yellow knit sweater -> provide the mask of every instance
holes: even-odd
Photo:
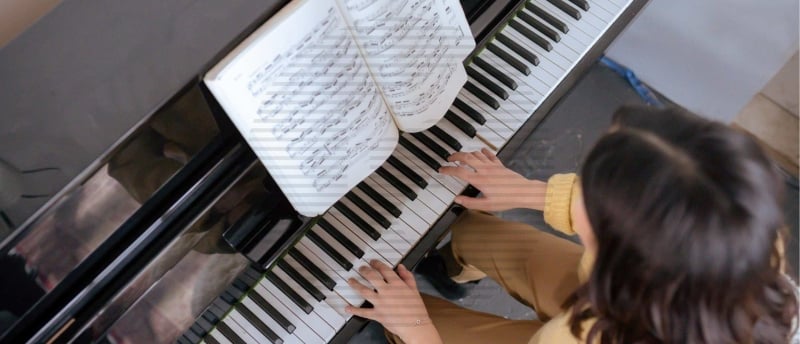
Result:
[[[570,235],[576,234],[572,226],[571,209],[571,204],[582,196],[576,174],[555,174],[548,181],[545,200],[544,215],[545,222],[555,229]],[[531,344],[545,344],[556,343],[561,344],[584,343],[584,341],[573,336],[569,329],[569,312],[562,312],[547,322],[528,343]],[[579,282],[583,283],[587,280],[594,261],[594,257],[585,253],[581,259],[578,271]],[[593,323],[588,321],[583,324],[584,333],[582,337],[584,337]]]

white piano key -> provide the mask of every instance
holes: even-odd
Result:
[[[434,194],[439,194],[447,190],[440,184],[434,180],[428,180],[428,186],[424,189],[420,188],[398,170],[389,164],[387,162],[383,167],[410,188],[417,194],[419,200],[433,210],[435,214],[440,214],[447,206]]]
[[[408,210],[416,214],[428,224],[433,224],[438,218],[440,216],[418,198],[412,201],[408,199],[405,195],[395,188],[387,181],[381,177],[374,174],[363,181],[377,190],[382,190],[383,196],[392,196],[400,202],[394,204],[403,211]]]
[[[340,315],[343,320],[349,319],[350,315],[345,312],[345,308],[349,303],[333,291],[330,290],[309,271],[293,258],[288,256],[283,259],[287,263],[305,278],[321,292],[325,295],[326,299],[323,301],[326,303]]]
[[[522,11],[538,19],[544,25],[558,32],[560,36],[561,40],[556,44],[562,44],[569,48],[569,49],[574,56],[576,56],[575,60],[580,56],[581,52],[585,50],[586,44],[578,40],[569,32],[565,34],[545,20],[527,9],[523,9]]]
[[[271,343],[274,341],[271,341],[266,337],[240,314],[238,310],[234,308],[226,317],[223,321],[232,329],[234,329],[237,333],[245,342],[252,343]],[[284,338],[278,337],[282,340]]]
[[[441,188],[434,192],[435,196],[444,204],[449,205],[457,192],[464,188],[456,185],[445,179],[444,176],[434,172],[429,166],[418,160],[415,155],[402,146],[398,146],[395,151],[395,157],[401,161],[427,181],[430,184],[439,185]],[[415,140],[408,140],[416,145],[421,143]],[[428,154],[432,158],[438,161],[437,157]],[[439,212],[441,208],[436,210]]]
[[[302,238],[295,247],[310,259],[316,265],[328,274],[336,283],[334,290],[337,294],[353,306],[361,306],[365,300],[350,287],[347,282],[349,278],[353,278],[362,283],[368,283],[354,270],[364,262],[359,259],[352,261],[354,268],[351,270],[346,270],[341,267],[330,259],[322,250],[313,243],[307,240],[307,238]]]
[[[215,328],[207,334],[210,336],[215,340],[221,344],[234,344],[229,340],[216,328]]]
[[[469,91],[463,88],[459,94],[458,98],[465,103],[471,108],[481,113],[486,120],[485,126],[489,127],[507,141],[515,132],[514,128],[518,126],[521,121],[507,113],[502,107],[496,110],[491,107]]]
[[[407,213],[414,216],[405,216],[406,212],[401,213],[400,217],[397,218],[381,207],[359,189],[356,188],[350,191],[360,197],[377,211],[391,222],[391,226],[389,230],[393,231],[402,237],[405,241],[409,243],[410,249],[418,241],[421,236],[421,234],[413,229],[411,227],[406,221],[410,219],[410,221],[419,221],[414,223],[416,226],[425,226],[425,230],[427,231],[427,225],[420,219],[410,212]]]
[[[381,234],[381,239],[385,240],[388,244],[394,248],[398,253],[403,254],[410,249],[410,244],[397,233],[389,229],[385,228],[374,220],[360,208],[347,199],[343,198],[338,202],[343,203],[377,231]]]
[[[274,266],[271,271],[273,273],[286,283],[308,303],[312,305],[316,314],[333,328],[338,330],[347,320],[342,316],[328,304],[323,301],[318,301],[310,294],[281,267],[279,266]]]
[[[594,42],[600,31],[596,28],[590,25],[583,20],[577,20],[567,15],[546,0],[532,0],[531,2],[535,4],[550,14],[568,25],[569,29],[570,29],[568,34],[572,35],[579,41],[588,46]]]
[[[306,313],[301,309],[283,293],[280,289],[267,279],[263,279],[255,289],[262,288],[264,289],[272,295],[264,298],[271,302],[278,301],[293,314],[302,321],[307,324],[317,334],[326,341],[333,337],[338,330],[332,327],[315,312]]]
[[[257,286],[251,291],[256,293],[265,300],[293,325],[296,326],[292,334],[303,342],[306,343],[319,342],[324,340],[309,326],[313,326],[315,324],[308,324],[305,320],[300,318],[291,311],[262,286]],[[250,299],[248,298],[243,301],[248,308],[261,319],[271,318]]]
[[[442,118],[436,125],[444,131],[456,139],[461,143],[462,147],[461,151],[468,152],[475,151],[479,150],[483,148],[487,148],[487,146],[484,142],[477,138],[472,138],[468,136],[462,132],[454,125],[448,121]]]
[[[505,101],[501,101],[501,107],[497,109],[494,109],[478,99],[475,95],[470,93],[470,96],[477,106],[480,106],[483,113],[487,113],[499,120],[513,131],[518,130],[524,123],[526,119],[520,108],[519,108],[512,103]],[[488,90],[481,85],[476,85],[476,87],[485,91]]]
[[[422,162],[416,159],[412,152],[402,146],[398,146],[396,152],[403,156],[407,164],[415,164],[417,173],[425,173],[422,175],[435,180],[445,187],[449,192],[439,194],[442,201],[447,204],[451,204],[456,195],[463,191],[467,184],[452,177],[438,173]],[[414,137],[412,135],[404,134],[407,140],[423,152],[443,166],[448,166],[452,164],[443,159],[430,150],[430,149]]]
[[[483,125],[483,127],[487,128],[502,138],[502,142],[500,146],[494,145],[501,148],[514,133],[514,130],[513,130],[499,119],[495,118],[491,113],[481,112],[486,121]],[[481,108],[467,91],[462,89],[458,96],[464,103],[479,111]],[[458,109],[454,107],[450,110],[462,116],[462,118],[469,118],[469,117]],[[476,129],[479,129],[478,135],[484,136],[484,132],[479,131],[481,130],[476,127]],[[469,119],[470,123],[477,125],[473,120]]]
[[[375,241],[370,237],[356,225],[336,209],[332,208],[324,216],[332,225],[346,235],[348,230],[355,235],[350,238],[360,246],[365,253],[362,259],[365,263],[373,259],[381,261],[388,265],[392,266],[402,259],[404,253],[400,253],[390,245],[382,237]],[[361,265],[354,265],[355,270]]]
[[[306,331],[310,331],[305,323],[296,324],[292,322],[296,329],[291,333],[288,332],[268,314],[261,309],[255,302],[248,297],[242,300],[242,305],[252,312],[257,318],[287,344],[302,343],[307,342],[303,339],[295,334],[304,330],[298,330],[298,327],[304,327]],[[314,335],[307,338],[309,340],[321,341],[322,339],[314,333],[310,333]],[[264,337],[264,341],[259,341],[259,343],[266,342],[267,337]],[[247,318],[242,317],[248,322]]]
[[[543,97],[536,90],[532,89],[520,81],[518,81],[518,88],[513,90],[503,85],[500,86],[509,93],[509,98],[503,102],[507,110],[510,107],[516,108],[515,113],[518,113],[525,121],[535,111]],[[472,66],[476,71],[478,73],[496,83],[500,82],[484,70],[476,66]]]
[[[476,136],[485,141],[493,147],[502,148],[507,139],[490,128],[485,124],[479,124],[455,107],[452,107],[450,110],[453,114],[470,124],[476,129]],[[510,136],[505,132],[511,129],[506,128],[500,132],[504,134]],[[496,124],[503,125],[499,123],[491,123],[492,127]],[[488,118],[486,123],[489,123]]]

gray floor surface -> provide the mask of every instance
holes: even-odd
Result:
[[[518,149],[510,160],[503,162],[509,167],[528,178],[545,179],[555,173],[575,172],[593,144],[605,131],[615,110],[625,104],[644,104],[637,94],[616,73],[596,63],[559,103]],[[495,282],[487,278],[480,281],[463,299],[451,301],[468,308],[501,316],[511,319],[535,319],[535,312],[512,298]],[[787,256],[788,262],[798,262],[798,188],[788,185],[786,212],[792,240]],[[499,214],[502,218],[527,223],[543,230],[577,242],[577,238],[565,236],[554,231],[545,224],[541,212],[529,210],[512,210]],[[372,321],[357,335],[349,343],[385,343],[382,326]],[[427,294],[440,296],[423,277],[417,276],[420,291]],[[791,274],[797,281],[797,264],[791,270]]]

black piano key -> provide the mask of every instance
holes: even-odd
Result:
[[[220,318],[210,311],[210,307],[208,310],[201,315],[207,322],[213,325],[219,322]]]
[[[296,305],[307,314],[309,314],[313,311],[313,307],[305,300],[298,294],[287,284],[277,276],[269,272],[266,276],[269,281],[271,282],[282,292]]]
[[[252,301],[261,309],[266,313],[277,323],[285,330],[289,333],[293,333],[296,328],[297,327],[293,324],[286,318],[276,309],[257,293],[251,293],[249,296]]]
[[[221,322],[217,324],[217,328],[222,335],[234,344],[243,344],[247,343],[238,336],[229,326],[222,322]]]
[[[209,324],[208,328],[204,328],[204,326],[199,322],[202,320],[206,322],[204,323],[208,323],[206,320],[201,317],[199,317],[191,327],[187,331],[187,333],[191,333],[192,335],[201,338],[203,338],[210,328],[214,327]]]
[[[539,62],[539,58],[535,54],[512,39],[504,34],[500,33],[496,35],[496,39],[508,47],[513,51],[535,66],[538,66]]]
[[[467,67],[466,70],[468,75],[474,79],[479,83],[491,91],[502,99],[507,100],[509,96],[506,90],[487,77],[480,73],[472,67]]]
[[[421,176],[415,172],[410,168],[404,164],[395,157],[391,156],[386,160],[390,165],[394,167],[405,176],[415,184],[421,188],[425,189],[428,185],[427,181]]]
[[[336,284],[334,280],[329,276],[321,269],[317,266],[312,263],[308,258],[295,248],[291,248],[288,253],[288,254],[313,275],[324,285],[331,291],[333,291]]]
[[[391,227],[391,222],[379,212],[376,210],[359,196],[351,192],[349,192],[344,196],[365,213],[377,223],[381,225],[383,228],[387,229]]]
[[[476,129],[469,123],[464,120],[454,113],[448,110],[445,115],[445,119],[446,119],[461,130],[464,133],[468,136],[472,138],[476,137]]]
[[[443,147],[422,132],[418,132],[416,133],[412,133],[411,135],[422,143],[443,160],[447,160],[451,153]]]
[[[518,31],[524,36],[534,43],[546,50],[550,52],[553,48],[549,41],[539,35],[521,24],[515,20],[512,20],[509,25]]]
[[[438,171],[441,166],[436,160],[428,155],[413,144],[409,141],[403,137],[400,137],[400,144],[408,150],[424,163],[435,171],[439,172]]]
[[[352,263],[350,262],[320,237],[312,231],[306,232],[306,236],[337,263],[343,268],[348,271],[352,269],[353,267]]]
[[[549,24],[561,31],[563,33],[568,33],[569,29],[566,23],[562,22],[561,20],[539,7],[528,1],[525,5],[526,9],[527,9],[544,20]]]
[[[552,29],[534,17],[525,12],[521,11],[518,13],[518,17],[526,23],[537,30],[555,42],[560,42],[560,36],[558,32]]]
[[[197,343],[200,341],[194,341],[187,337],[185,333],[184,335],[183,335],[177,339],[177,343],[180,344],[192,344]]]
[[[360,248],[348,238],[344,235],[325,219],[320,219],[317,224],[327,233],[332,237],[356,257],[360,258],[364,256],[364,251]]]
[[[318,301],[323,301],[327,297],[320,291],[309,281],[290,265],[283,260],[279,260],[277,264],[289,277],[297,283],[307,292]]]
[[[491,42],[487,47],[489,51],[493,52],[495,54],[510,65],[515,69],[522,73],[526,75],[530,75],[531,71],[529,67],[521,61],[507,52],[507,51],[501,49]]]
[[[250,286],[242,279],[238,279],[238,278],[233,282],[233,286],[243,293],[249,292],[250,288]]]
[[[357,226],[361,230],[365,233],[371,238],[376,241],[380,239],[381,234],[377,231],[368,223],[359,216],[348,207],[342,203],[336,202],[333,207],[340,211],[343,215]]]
[[[236,306],[236,308],[245,320],[246,320],[271,342],[274,343],[279,343],[283,341],[276,333],[265,324],[254,314],[246,307],[240,304]]]
[[[443,142],[452,148],[456,151],[460,151],[463,147],[461,143],[456,139],[440,128],[435,125],[427,130],[437,137]]]
[[[474,85],[471,81],[467,81],[463,87],[473,94],[479,99],[491,107],[496,110],[500,108],[500,103],[490,95]]]
[[[477,123],[481,125],[485,124],[486,120],[484,116],[478,111],[461,100],[456,98],[453,104],[460,110]]]
[[[360,189],[372,199],[396,218],[400,218],[402,211],[393,204],[374,189],[368,185],[362,182],[356,186]]]
[[[474,63],[502,83],[513,90],[516,90],[518,86],[516,82],[511,78],[495,67],[486,61],[479,57],[475,57],[472,62]]]
[[[211,344],[222,344],[217,341],[217,340],[210,336],[207,336],[203,339],[206,343]]]
[[[416,200],[417,194],[396,177],[391,174],[391,173],[382,167],[379,167],[376,171],[379,176],[383,178],[389,183],[406,196],[410,201]]]
[[[570,5],[561,0],[546,0],[563,12],[575,19],[578,20],[581,18],[581,13],[576,9]]]
[[[589,3],[585,0],[568,0],[572,3],[579,8],[585,11],[588,11],[590,8]]]

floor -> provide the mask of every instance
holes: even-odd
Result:
[[[589,71],[560,102],[506,164],[516,171],[530,178],[544,179],[555,173],[574,172],[595,140],[602,134],[610,122],[611,115],[621,105],[643,103],[635,92],[616,74],[603,66],[595,65]],[[512,298],[501,289],[498,284],[489,279],[483,279],[462,299],[452,301],[465,307],[506,317],[512,319],[532,319],[536,317],[535,313]],[[798,262],[798,202],[797,179],[787,183],[788,194],[786,207],[787,217],[793,241],[787,257],[789,262]],[[513,210],[499,214],[504,218],[527,223],[548,232],[554,233],[544,222],[540,212],[524,210]],[[382,326],[372,322],[361,332],[352,338],[351,343],[385,343]],[[421,292],[437,296],[436,291],[422,278],[418,276],[417,280]],[[796,266],[791,273],[797,279]],[[577,241],[575,237],[566,239]]]

